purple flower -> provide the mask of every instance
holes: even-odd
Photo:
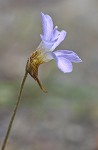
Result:
[[[54,51],[57,46],[65,39],[67,32],[63,30],[62,31],[58,31],[58,27],[56,25],[53,29],[53,23],[52,19],[49,15],[42,13],[41,14],[42,19],[43,35],[40,35],[42,40],[42,41],[39,46],[38,49],[40,49],[42,51],[43,59],[44,62],[47,62],[53,59],[55,60],[59,69],[65,73],[70,72],[71,72],[73,68],[72,66],[72,62],[78,63],[82,61],[76,53],[72,51],[64,50],[60,50]]]
[[[41,13],[42,20],[43,32],[43,36],[41,33],[41,42],[37,48],[31,55],[27,62],[26,69],[27,73],[29,73],[37,82],[42,90],[45,92],[46,92],[38,78],[38,71],[39,65],[49,61],[53,59],[56,61],[58,67],[61,71],[65,73],[70,72],[71,72],[73,68],[72,66],[72,62],[78,63],[82,61],[78,56],[77,54],[72,51],[64,50],[60,50],[54,51],[57,46],[65,39],[67,33],[63,29],[62,31],[58,31],[58,27],[57,26],[53,27],[53,23],[52,19],[49,15]]]

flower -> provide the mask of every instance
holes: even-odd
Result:
[[[39,49],[44,48],[45,52],[46,52],[47,58],[48,60],[50,57],[50,60],[53,59],[55,60],[59,69],[65,73],[70,72],[71,72],[73,67],[72,66],[72,62],[79,63],[77,62],[81,62],[81,60],[78,56],[77,54],[72,51],[64,50],[58,50],[54,52],[53,52],[58,45],[65,39],[67,32],[63,30],[62,31],[58,31],[58,27],[56,25],[53,29],[53,23],[52,19],[49,15],[41,13],[42,18],[43,34],[44,35],[41,35],[42,42],[43,48],[42,48],[40,44]]]
[[[54,51],[57,46],[65,39],[67,32],[63,30],[62,31],[58,31],[58,27],[57,26],[53,27],[53,23],[52,19],[49,15],[42,13],[41,14],[42,20],[43,34],[40,35],[42,41],[41,42],[35,51],[33,52],[28,60],[26,69],[29,74],[36,80],[41,88],[42,88],[41,84],[38,79],[38,69],[39,65],[49,61],[53,59],[55,60],[58,67],[62,72],[66,73],[71,72],[73,68],[72,63],[73,62],[78,63],[82,61],[76,53],[72,51],[66,50],[58,50]]]

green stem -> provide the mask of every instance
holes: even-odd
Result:
[[[5,147],[10,133],[14,119],[18,108],[21,96],[24,85],[26,79],[28,74],[28,73],[26,70],[24,77],[23,76],[23,81],[22,81],[19,93],[17,101],[12,115],[10,122],[8,127],[7,132],[4,139],[1,150],[5,150]]]

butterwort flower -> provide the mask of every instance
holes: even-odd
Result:
[[[78,56],[77,54],[72,51],[64,50],[60,50],[54,51],[57,46],[65,39],[66,35],[66,31],[62,30],[63,31],[59,31],[57,26],[53,27],[53,23],[52,19],[49,15],[41,13],[42,20],[43,34],[44,35],[40,35],[41,37],[41,42],[37,48],[31,55],[28,59],[26,66],[25,73],[21,84],[19,93],[18,97],[13,113],[7,130],[2,146],[1,150],[5,150],[6,144],[10,133],[15,116],[17,112],[18,107],[19,105],[22,92],[24,85],[25,82],[28,74],[30,74],[37,82],[42,90],[44,91],[42,92],[47,92],[42,85],[38,78],[38,69],[39,65],[49,61],[53,59],[56,61],[58,67],[61,71],[65,73],[73,71],[72,70],[72,62],[79,63],[77,62],[81,62],[81,60]]]
[[[49,15],[42,13],[41,14],[42,22],[43,34],[40,35],[41,39],[41,42],[35,51],[33,52],[28,60],[26,70],[38,83],[40,87],[43,91],[45,91],[40,82],[38,78],[38,69],[39,65],[50,61],[54,59],[55,60],[58,67],[62,72],[67,73],[72,71],[73,69],[72,62],[78,63],[82,61],[76,53],[70,50],[58,50],[54,51],[57,46],[65,39],[67,32],[63,30],[61,31],[59,31],[57,26],[55,26],[54,28],[52,19]]]

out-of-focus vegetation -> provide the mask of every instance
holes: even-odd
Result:
[[[0,0],[0,146],[1,146],[10,118],[14,106],[18,95],[20,85],[24,72],[26,61],[32,51],[35,50],[40,42],[40,34],[42,30],[40,12],[48,13],[52,17],[54,22],[59,28],[59,30],[63,29],[68,32],[66,39],[57,49],[65,49],[74,50],[79,55],[83,62],[79,64],[73,64],[74,68],[72,73],[68,74],[64,74],[60,72],[53,61],[42,65],[39,70],[39,77],[48,91],[47,94],[42,93],[35,81],[30,77],[28,77],[24,87],[20,106],[17,113],[6,149],[9,150],[15,149],[24,150],[54,150],[52,149],[61,150],[91,150],[98,149],[98,78],[98,29],[98,4],[97,0],[56,0],[40,0],[36,1],[32,0]]]

